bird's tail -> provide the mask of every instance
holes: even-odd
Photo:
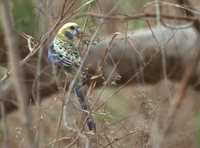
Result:
[[[87,125],[90,131],[94,130],[95,132],[96,130],[96,125],[92,116],[92,115],[89,114],[88,109],[87,102],[86,104],[85,94],[83,90],[81,90],[81,86],[76,82],[75,81],[73,88],[79,100],[79,102],[81,106],[82,109],[86,111],[87,115],[86,120]]]

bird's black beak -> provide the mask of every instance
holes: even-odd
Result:
[[[78,35],[81,31],[81,29],[79,28],[78,29],[77,27],[76,32]]]

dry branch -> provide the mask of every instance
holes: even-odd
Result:
[[[138,20],[145,19],[155,19],[157,15],[158,14],[150,13],[143,13],[134,15],[120,14],[121,13],[115,14],[106,15],[108,14],[89,13],[85,13],[87,14],[83,14],[77,17],[89,16],[93,18],[99,19],[103,19],[113,21],[120,21],[118,22],[125,21],[133,20],[140,19]],[[193,16],[186,16],[172,15],[162,14],[162,18],[172,20],[177,20],[190,21],[194,21],[198,19],[197,17]]]
[[[27,90],[26,92],[25,86],[22,80],[22,73],[23,75],[22,69],[19,65],[18,63],[19,59],[18,54],[18,46],[16,40],[11,16],[8,14],[11,14],[11,12],[9,8],[9,2],[6,0],[1,0],[0,3],[0,7],[2,19],[2,21],[5,37],[8,50],[8,55],[9,63],[11,68],[12,76],[11,76],[13,81],[12,82],[14,86],[14,91],[16,95],[17,99],[17,100],[19,103],[21,114],[20,119],[21,117],[22,124],[24,125],[26,133],[25,134],[26,139],[28,143],[31,148],[35,148],[36,146],[34,142],[33,134],[32,129],[32,123],[28,105],[29,100],[28,99]],[[11,94],[12,90],[11,92],[8,92]]]
[[[158,28],[154,28],[148,28],[133,32],[129,32],[128,35],[124,34],[117,36],[113,42],[112,50],[111,48],[110,53],[110,57],[107,64],[102,71],[105,80],[110,79],[109,81],[112,82],[120,75],[122,79],[117,83],[125,83],[132,77],[131,82],[136,82],[140,83],[142,79],[147,83],[156,83],[160,81],[163,77],[163,68],[161,62],[161,55],[159,51],[159,36],[160,34]],[[165,36],[163,37],[165,45],[164,48],[166,52],[167,76],[169,79],[179,81],[189,59],[187,59],[196,46],[197,35],[193,28],[183,29],[180,30],[164,28],[164,27],[160,29]],[[58,89],[52,72],[51,66],[47,59],[42,62],[42,69],[44,69],[40,75],[41,84],[40,91],[40,95],[41,99],[47,98],[49,95],[53,94],[58,91]],[[104,51],[108,46],[112,36],[107,36],[100,39],[99,43],[91,46],[89,54],[85,61],[84,66],[89,68],[90,73],[95,73],[96,68],[99,64],[99,60],[102,58]],[[24,65],[25,71],[25,81],[27,86],[27,90],[32,90],[32,88],[36,74],[35,73],[34,64],[36,65],[38,63],[34,62],[34,58],[33,56],[29,63]],[[11,102],[16,99],[15,96],[8,93],[13,90],[12,85],[7,89],[5,90],[1,90],[2,95],[1,99],[5,100],[6,109],[6,113],[12,110],[17,106]],[[200,72],[200,68],[197,68],[197,71],[190,80],[190,85],[199,90],[198,75]],[[33,95],[29,91],[29,98],[34,99]],[[111,78],[109,78],[110,74],[113,70],[114,66],[115,68]],[[145,65],[142,71],[138,72],[139,69],[144,66]],[[100,84],[103,80],[100,80],[96,83]],[[33,67],[28,67],[30,63]],[[146,66],[145,63],[149,63]],[[157,53],[155,57],[155,53]],[[136,74],[136,76],[132,76]],[[116,65],[114,64],[119,63]]]
[[[162,144],[168,132],[169,132],[178,111],[182,103],[185,98],[188,87],[191,79],[199,70],[200,51],[200,28],[200,22],[198,19],[194,21],[194,28],[198,34],[198,39],[196,40],[194,49],[191,52],[190,56],[188,56],[189,59],[183,74],[181,78],[181,80],[175,94],[172,99],[173,102],[170,107],[167,116],[168,121],[165,124],[165,126],[162,135],[160,135],[160,141],[156,142],[156,143],[154,146],[154,147],[159,148]],[[180,3],[178,4],[184,5],[191,6],[188,0],[176,0]],[[186,15],[190,17],[195,17],[195,15],[189,11],[187,9],[186,11]]]

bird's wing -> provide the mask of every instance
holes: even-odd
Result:
[[[55,46],[53,43],[50,47],[50,49],[48,51],[48,57],[51,61],[52,62],[60,67],[69,69],[70,68],[72,67],[72,61],[71,57],[66,53],[68,52],[64,52],[56,51]]]

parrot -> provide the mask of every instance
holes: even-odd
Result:
[[[82,59],[80,55],[79,51],[76,47],[75,41],[74,38],[78,36],[81,32],[81,30],[78,24],[73,22],[68,22],[61,27],[55,36],[55,37],[51,43],[48,50],[48,58],[55,66],[64,70],[67,74],[71,74],[73,77],[82,63]],[[73,90],[76,94],[79,100],[79,101],[81,108],[87,112],[86,122],[89,130],[92,131],[92,130],[96,131],[96,126],[92,116],[88,114],[88,106],[87,106],[84,92],[81,90],[81,86],[80,82],[77,82],[80,80],[75,80],[75,82],[73,85]]]

